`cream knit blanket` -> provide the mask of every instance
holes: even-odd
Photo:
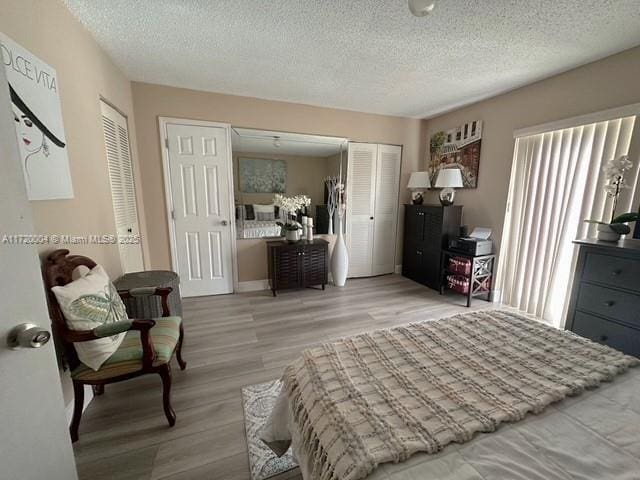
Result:
[[[312,461],[312,479],[317,480],[354,480],[364,478],[383,462],[402,462],[417,452],[437,452],[450,442],[467,442],[478,432],[492,432],[501,422],[518,421],[529,412],[539,412],[551,403],[593,387],[638,364],[638,360],[568,332],[555,329],[526,317],[505,311],[487,311],[460,315],[442,320],[418,323],[359,335],[305,351],[301,357],[286,369],[283,380],[288,393],[294,419],[302,434],[304,454]]]

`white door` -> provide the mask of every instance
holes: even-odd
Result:
[[[101,100],[101,108],[103,127],[112,197],[121,263],[124,273],[140,271],[144,270],[142,250],[140,241],[138,215],[127,121],[126,117],[105,102]]]
[[[349,277],[371,276],[373,272],[372,268],[374,233],[374,220],[377,148],[377,144],[358,143],[350,142],[348,150],[347,179],[347,193],[346,197],[347,207],[347,227],[346,234],[349,257]]]
[[[372,274],[378,275],[395,272],[395,258],[398,216],[400,171],[402,147],[393,145],[382,145],[378,145],[376,168],[376,180],[374,218],[374,228]]]
[[[0,244],[0,271],[4,272],[0,287],[0,409],[0,431],[2,435],[0,450],[0,477],[4,480],[73,480],[77,478],[66,418],[53,340],[39,348],[12,350],[6,346],[6,337],[11,328],[20,323],[33,323],[50,331],[50,321],[45,299],[43,283],[38,256],[34,246],[27,244],[15,244],[6,236]],[[3,169],[0,179],[0,222],[4,235],[33,233],[32,217],[20,163],[4,68],[0,68],[0,116],[0,153]]]
[[[197,124],[172,123],[165,123],[168,173],[170,186],[173,229],[173,243],[174,265],[181,279],[181,291],[184,296],[197,296],[233,293],[233,270],[234,214],[230,197],[232,185],[231,174],[230,134],[228,127],[208,126]]]
[[[349,251],[349,277],[361,277],[393,273],[395,269],[395,259],[401,150],[400,146],[359,143],[349,143],[347,185],[347,244]]]

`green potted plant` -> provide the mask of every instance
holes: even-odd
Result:
[[[592,219],[586,219],[585,222],[590,223],[597,224],[597,236],[598,240],[615,242],[619,240],[621,235],[630,233],[631,229],[627,223],[636,221],[640,218],[640,214],[636,212],[629,212],[616,215],[617,202],[622,189],[627,188],[624,178],[625,173],[632,168],[633,165],[626,154],[621,156],[610,160],[603,169],[605,175],[606,181],[604,189],[607,195],[613,199],[613,204],[611,220],[608,222]]]

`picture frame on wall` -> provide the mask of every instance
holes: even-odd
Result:
[[[5,35],[0,32],[0,52],[6,72],[17,136],[28,199],[35,200],[69,199],[74,197],[59,94],[59,84],[55,69]]]
[[[285,160],[241,157],[238,160],[239,182],[241,193],[286,193],[287,167]]]
[[[450,130],[435,132],[430,139],[430,154],[428,170],[431,178],[432,185],[434,184],[438,173],[442,168],[458,167],[462,173],[463,181],[463,188],[477,188],[481,150],[482,134],[482,120],[475,120]]]

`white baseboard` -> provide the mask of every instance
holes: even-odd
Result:
[[[258,280],[241,282],[238,283],[237,293],[241,293],[246,292],[268,290],[269,288],[269,281],[266,279],[262,280]]]
[[[94,397],[92,387],[89,385],[84,385],[84,399],[83,412],[84,412]],[[67,424],[70,425],[72,419],[74,408],[74,401],[71,401],[65,408],[67,420]]]
[[[394,273],[397,274],[401,274],[402,272],[402,266],[401,264],[399,265],[395,265],[395,268]]]

